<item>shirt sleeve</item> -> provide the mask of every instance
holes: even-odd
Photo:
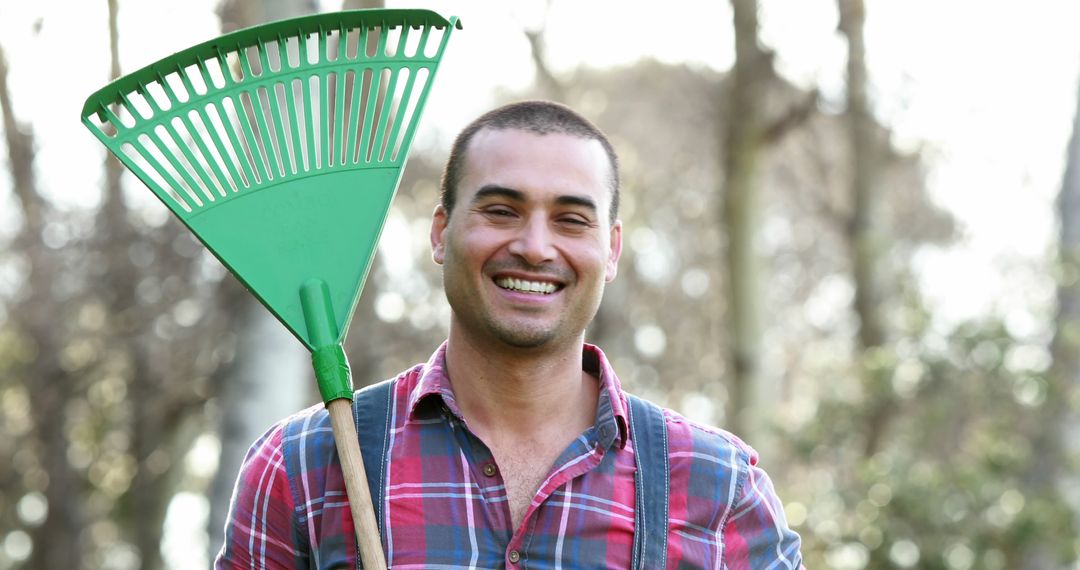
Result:
[[[757,453],[750,450],[747,473],[740,487],[733,511],[723,530],[725,550],[724,557],[727,569],[736,570],[764,568],[797,569],[803,568],[800,550],[801,540],[798,534],[789,527],[780,501],[767,474],[757,466]]]
[[[279,423],[257,440],[248,451],[237,478],[225,526],[225,542],[215,561],[215,569],[263,568],[267,569],[294,568],[301,557],[294,544],[292,522],[294,502],[290,489],[282,451],[282,437],[285,423]]]

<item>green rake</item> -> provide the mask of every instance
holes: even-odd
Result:
[[[116,80],[86,99],[81,120],[311,352],[321,396],[329,409],[364,568],[386,568],[351,411],[352,382],[342,345],[438,66],[450,36],[460,23],[427,10],[357,10],[284,20],[237,31],[187,49]]]

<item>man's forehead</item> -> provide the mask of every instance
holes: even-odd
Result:
[[[578,165],[587,164],[594,169],[599,169],[605,179],[611,175],[610,162],[602,144],[598,139],[581,136],[576,133],[554,130],[540,132],[525,128],[510,127],[500,128],[487,126],[477,131],[466,147],[463,158],[463,174],[469,174],[480,163],[489,168],[495,166],[504,167],[523,163],[541,163],[546,159],[553,162],[552,167],[561,167],[575,161]],[[551,160],[555,156],[561,156],[563,160]]]

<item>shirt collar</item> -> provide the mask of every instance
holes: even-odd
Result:
[[[626,400],[618,378],[602,350],[598,347],[590,344],[583,344],[583,370],[599,378],[600,388],[595,426],[598,441],[605,449],[616,443],[621,448],[625,446],[628,432],[628,422],[626,410]],[[460,420],[462,416],[454,397],[453,390],[446,371],[445,363],[447,343],[444,341],[421,368],[419,378],[409,397],[408,406],[410,418],[413,418],[429,399],[441,400],[442,404]]]

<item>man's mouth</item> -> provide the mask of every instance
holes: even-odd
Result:
[[[528,293],[547,295],[553,293],[559,289],[559,285],[549,282],[528,280],[506,277],[502,277],[495,280],[495,284],[504,289]]]

